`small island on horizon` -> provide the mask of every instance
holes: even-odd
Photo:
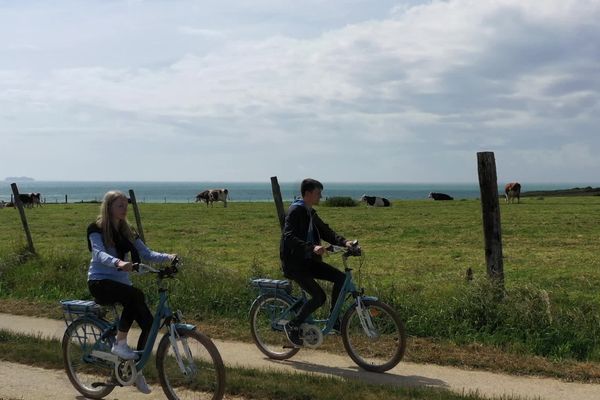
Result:
[[[20,177],[7,177],[3,180],[6,182],[28,182],[35,181],[35,179],[30,177],[22,176]]]

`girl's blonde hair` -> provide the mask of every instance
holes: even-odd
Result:
[[[119,191],[114,190],[106,193],[100,207],[100,213],[97,218],[96,223],[98,227],[102,230],[103,241],[105,246],[115,246],[115,243],[113,235],[113,230],[118,232],[132,243],[135,241],[136,235],[134,231],[127,220],[120,221],[116,227],[111,218],[110,210],[114,202],[119,199],[124,199],[128,202],[128,199],[125,194]]]

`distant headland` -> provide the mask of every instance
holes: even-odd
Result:
[[[3,180],[6,182],[30,182],[35,181],[35,179],[30,177],[22,176],[20,177],[7,177]]]
[[[569,189],[555,190],[531,191],[525,192],[520,195],[523,197],[550,196],[600,196],[600,187],[596,188],[589,186],[588,187],[580,188],[578,187]]]

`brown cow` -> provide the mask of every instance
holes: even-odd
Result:
[[[517,182],[512,182],[505,185],[505,191],[506,203],[509,203],[514,202],[515,197],[516,198],[518,203],[520,203],[520,197],[521,185]]]

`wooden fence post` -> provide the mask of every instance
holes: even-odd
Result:
[[[277,212],[280,225],[280,229],[283,231],[285,219],[285,212],[281,193],[279,184],[276,176],[272,177],[271,176],[272,191],[275,204]]]
[[[22,223],[26,236],[28,243],[28,249],[32,254],[36,254],[31,234],[29,228],[23,205],[20,199],[19,194],[18,188],[16,183],[11,183],[11,186],[14,197],[13,203],[18,210],[19,210],[20,216]]]
[[[478,171],[480,188],[484,235],[486,264],[488,277],[492,280],[499,284],[502,289],[504,286],[504,280],[501,227],[500,210],[498,196],[498,190],[495,158],[493,152],[477,152],[478,164]]]
[[[131,203],[133,207],[137,226],[138,233],[142,241],[145,243],[145,239],[142,225],[141,218],[138,207],[134,191],[133,189],[130,189],[129,192]]]

